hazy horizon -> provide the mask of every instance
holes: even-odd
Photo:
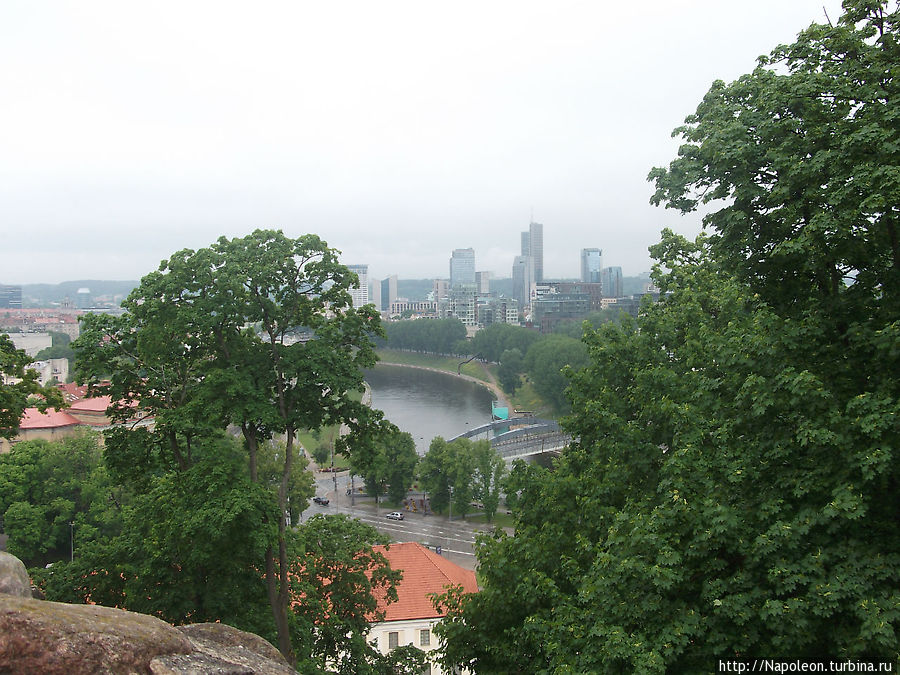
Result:
[[[647,250],[665,226],[693,238],[701,219],[649,206],[648,171],[675,158],[678,142],[669,135],[693,111],[715,79],[732,80],[753,69],[757,58],[814,22],[841,15],[838,0],[762,0],[752,3],[646,1],[636,8],[579,1],[433,4],[404,0],[384,5],[353,1],[338,4],[165,2],[142,5],[105,0],[44,4],[12,0],[0,6],[0,85],[6,97],[0,112],[0,276],[6,284],[51,283],[80,278],[139,279],[179,249],[204,247],[221,236],[242,236],[259,227],[281,229],[290,236],[313,232],[341,251],[345,264],[368,264],[373,279],[399,273],[410,279],[445,276],[452,249],[474,247],[477,268],[507,278],[530,220],[544,224],[544,265],[547,278],[577,278],[581,248],[603,248],[605,264],[632,276],[651,267]]]

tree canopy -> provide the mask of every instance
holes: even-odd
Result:
[[[152,415],[154,429],[121,427],[108,440],[110,467],[148,489],[169,472],[190,473],[210,441],[230,425],[240,430],[246,452],[249,483],[276,483],[276,508],[262,512],[260,531],[274,533],[258,566],[263,569],[280,650],[291,659],[289,611],[291,601],[285,516],[297,487],[293,467],[298,458],[296,431],[346,423],[350,433],[339,441],[338,450],[347,452],[357,438],[364,438],[382,418],[350,394],[363,389],[362,369],[375,365],[373,338],[381,333],[378,315],[371,306],[354,310],[349,291],[359,279],[338,261],[338,253],[313,234],[291,239],[279,231],[258,230],[247,236],[230,240],[224,237],[208,248],[179,251],[144,278],[123,304],[127,312],[121,316],[87,315],[81,335],[74,343],[79,377],[89,383],[91,391],[112,396],[111,414],[118,422]],[[260,475],[260,446],[278,434],[285,441],[274,476],[271,466]]]
[[[653,252],[655,280],[667,299],[644,309],[637,320],[606,324],[585,334],[590,365],[573,376],[568,392],[573,412],[564,424],[577,439],[552,470],[519,465],[507,483],[515,502],[516,534],[483,538],[478,549],[483,591],[463,599],[448,594],[451,614],[443,629],[446,662],[485,672],[706,672],[726,657],[882,659],[896,664],[900,655],[900,466],[895,455],[900,444],[900,316],[896,228],[900,161],[896,101],[899,14],[880,2],[854,0],[836,25],[813,26],[760,62],[758,69],[731,84],[716,83],[684,126],[677,130],[686,140],[670,168],[653,170],[657,203],[688,211],[706,202],[706,234],[692,243],[667,231]]]

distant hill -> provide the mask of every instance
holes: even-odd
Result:
[[[61,304],[67,299],[74,305],[79,290],[85,288],[89,289],[89,295],[93,304],[118,306],[131,290],[138,285],[139,281],[80,280],[63,282],[58,284],[22,284],[22,299],[23,307],[34,308],[55,306]]]

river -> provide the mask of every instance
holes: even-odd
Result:
[[[403,431],[413,435],[419,455],[425,455],[432,439],[437,436],[448,438],[464,433],[468,429],[491,421],[491,403],[494,398],[488,389],[475,383],[444,373],[409,367],[380,365],[366,372],[366,379],[372,390],[372,407],[384,411],[386,417]]]

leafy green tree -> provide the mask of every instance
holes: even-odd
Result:
[[[275,508],[275,496],[267,486],[249,480],[240,444],[230,438],[200,440],[194,449],[196,459],[188,470],[167,472],[149,479],[146,491],[134,496],[133,501],[121,512],[121,531],[116,536],[96,539],[79,549],[75,563],[56,563],[45,583],[48,599],[72,602],[94,601],[154,615],[173,623],[220,621],[275,639],[274,622],[266,601],[265,581],[258,568],[266,548],[276,536],[275,526],[263,517]]]
[[[383,610],[378,608],[378,597],[390,602],[397,600],[396,586],[403,574],[392,569],[384,555],[371,547],[377,544],[388,544],[387,539],[373,528],[343,514],[332,516],[318,514],[297,528],[290,541],[292,595],[303,600],[294,605],[291,617],[295,652],[303,657],[297,665],[302,672],[371,673],[392,673],[390,660],[383,658],[367,640],[371,622],[384,618]],[[419,673],[424,665],[419,651],[419,657],[400,672]]]
[[[535,389],[544,400],[550,403],[558,410],[563,411],[567,410],[569,405],[564,393],[567,384],[566,369],[579,369],[588,363],[587,351],[582,343],[578,340],[564,336],[551,334],[532,345],[525,357],[525,366]]]
[[[534,330],[507,324],[494,324],[477,332],[471,342],[471,353],[480,354],[489,361],[500,362],[504,351],[518,349],[523,356],[533,344],[542,339],[541,334]]]
[[[466,339],[466,329],[459,319],[455,318],[445,319],[420,319],[389,322],[385,324],[385,345],[390,348],[401,349],[439,354],[454,354],[459,353],[459,344]]]
[[[287,503],[286,510],[292,524],[298,523],[302,512],[308,504],[308,500],[315,495],[315,483],[312,474],[307,470],[308,460],[301,450],[293,460],[287,488]],[[259,446],[258,473],[260,482],[276,494],[281,480],[281,470],[283,463],[283,454],[286,450],[285,443],[269,441]]]
[[[498,380],[504,391],[511,395],[515,393],[521,382],[521,375],[524,370],[524,361],[522,353],[519,349],[513,348],[503,352],[500,358],[500,365],[498,371]]]
[[[476,455],[472,441],[464,438],[449,443],[440,437],[436,437],[430,444],[429,450],[420,462],[419,475],[424,488],[428,494],[432,509],[441,512],[452,504],[452,511],[455,515],[464,516],[472,510],[471,503],[477,491],[475,483],[476,469]]]
[[[328,465],[332,451],[332,446],[330,442],[324,439],[315,446],[312,452],[313,458],[318,466],[320,467]]]
[[[716,83],[681,132],[687,139],[669,169],[653,170],[657,202],[687,211],[707,201],[709,235],[691,243],[666,231],[654,250],[656,283],[671,296],[644,311],[635,323],[607,324],[585,336],[591,364],[572,378],[569,429],[577,439],[552,471],[520,465],[507,482],[516,496],[516,536],[499,533],[481,540],[478,551],[483,590],[474,597],[446,596],[451,615],[440,630],[447,643],[444,662],[486,672],[704,672],[718,659],[764,654],[786,658],[900,659],[900,558],[898,446],[900,308],[897,303],[896,201],[900,147],[895,113],[899,14],[880,2],[851,0],[837,25],[813,26],[732,85]]]
[[[0,334],[0,437],[11,439],[18,433],[19,423],[26,407],[33,406],[44,412],[51,407],[59,410],[65,406],[61,393],[54,387],[42,387],[38,381],[38,372],[24,368],[33,360],[22,350],[17,350],[7,334]],[[13,384],[2,383],[2,376],[7,376],[19,380]]]
[[[73,526],[79,544],[117,533],[122,523],[118,511],[128,497],[123,490],[114,486],[102,462],[101,449],[98,436],[92,433],[83,433],[52,442],[41,440],[24,441],[14,445],[9,453],[0,455],[0,515],[9,538],[7,548],[30,566],[69,557]]]
[[[354,473],[363,477],[368,491],[376,496],[376,501],[386,488],[390,500],[396,503],[404,499],[413,480],[419,459],[412,436],[408,433],[402,432],[393,424],[386,424],[379,432],[371,437],[372,447],[371,452],[359,453],[351,457],[351,467]]]
[[[505,460],[491,447],[490,440],[480,440],[472,443],[472,449],[475,467],[475,475],[473,485],[473,497],[482,503],[487,521],[492,521],[499,505],[501,486],[506,468]]]
[[[230,424],[240,428],[246,447],[250,482],[259,482],[259,445],[280,433],[285,440],[277,492],[277,508],[263,519],[279,533],[266,551],[264,564],[267,592],[278,634],[279,649],[291,659],[288,616],[290,603],[285,519],[295,456],[294,441],[299,430],[347,423],[351,432],[339,441],[338,451],[346,451],[380,419],[349,393],[363,388],[362,368],[375,365],[372,338],[380,332],[379,317],[372,306],[354,310],[348,289],[359,281],[346,267],[338,263],[338,253],[312,234],[290,239],[279,231],[258,230],[248,236],[230,240],[223,237],[206,249],[180,251],[142,280],[123,305],[127,311],[122,317],[86,317],[81,337],[75,342],[79,372],[94,392],[108,393],[114,402],[110,412],[116,420],[130,419],[137,414],[154,415],[154,432],[119,432],[116,447],[122,464],[142,463],[154,471],[188,471],[196,462],[196,448]]]

